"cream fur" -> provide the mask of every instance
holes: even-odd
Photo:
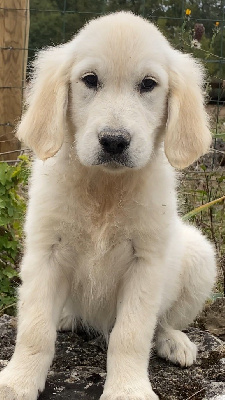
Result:
[[[34,163],[29,195],[30,199],[25,227],[26,236],[25,253],[21,268],[22,285],[19,291],[19,311],[17,345],[12,360],[0,375],[0,400],[35,400],[44,387],[48,369],[53,359],[57,327],[70,328],[80,319],[105,334],[108,339],[107,378],[101,400],[158,400],[149,383],[147,370],[151,345],[155,331],[155,344],[159,355],[183,366],[190,366],[196,359],[196,347],[180,329],[185,328],[196,316],[210,292],[215,278],[216,270],[213,247],[195,228],[182,223],[177,214],[175,173],[165,156],[163,145],[165,135],[165,152],[171,164],[179,168],[187,166],[207,150],[210,140],[201,92],[202,78],[201,68],[191,57],[174,51],[154,25],[129,13],[117,13],[91,21],[70,43],[41,52],[35,63],[35,71],[28,98],[28,107],[18,128],[18,137],[26,142],[39,156]],[[132,139],[126,156],[130,164],[115,169],[114,164],[96,165],[100,148],[97,134],[106,128],[128,131]],[[97,92],[86,87],[80,78],[87,72],[96,72],[102,85]],[[146,76],[153,76],[159,84],[150,92],[139,94],[138,85]]]

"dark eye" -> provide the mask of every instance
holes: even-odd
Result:
[[[145,77],[142,81],[140,85],[140,91],[141,93],[145,92],[149,92],[153,90],[158,83],[154,78],[149,77]]]
[[[98,78],[96,74],[91,72],[90,73],[86,73],[81,79],[85,84],[88,88],[93,89],[97,89],[98,85]]]

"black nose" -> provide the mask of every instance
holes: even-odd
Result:
[[[99,141],[102,147],[105,152],[112,155],[116,155],[120,154],[129,146],[131,138],[129,133],[126,131],[111,130],[107,130],[102,132],[98,135]]]

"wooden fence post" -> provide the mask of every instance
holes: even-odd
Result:
[[[14,133],[15,126],[21,116],[23,95],[26,79],[26,70],[28,51],[29,25],[29,0],[0,0],[0,161],[9,161],[16,160],[20,150],[20,142],[15,138]]]

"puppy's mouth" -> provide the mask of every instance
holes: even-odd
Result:
[[[120,169],[125,167],[128,168],[134,168],[133,162],[132,162],[127,154],[115,155],[110,155],[103,153],[99,155],[95,163],[95,165],[101,165],[110,169]]]

